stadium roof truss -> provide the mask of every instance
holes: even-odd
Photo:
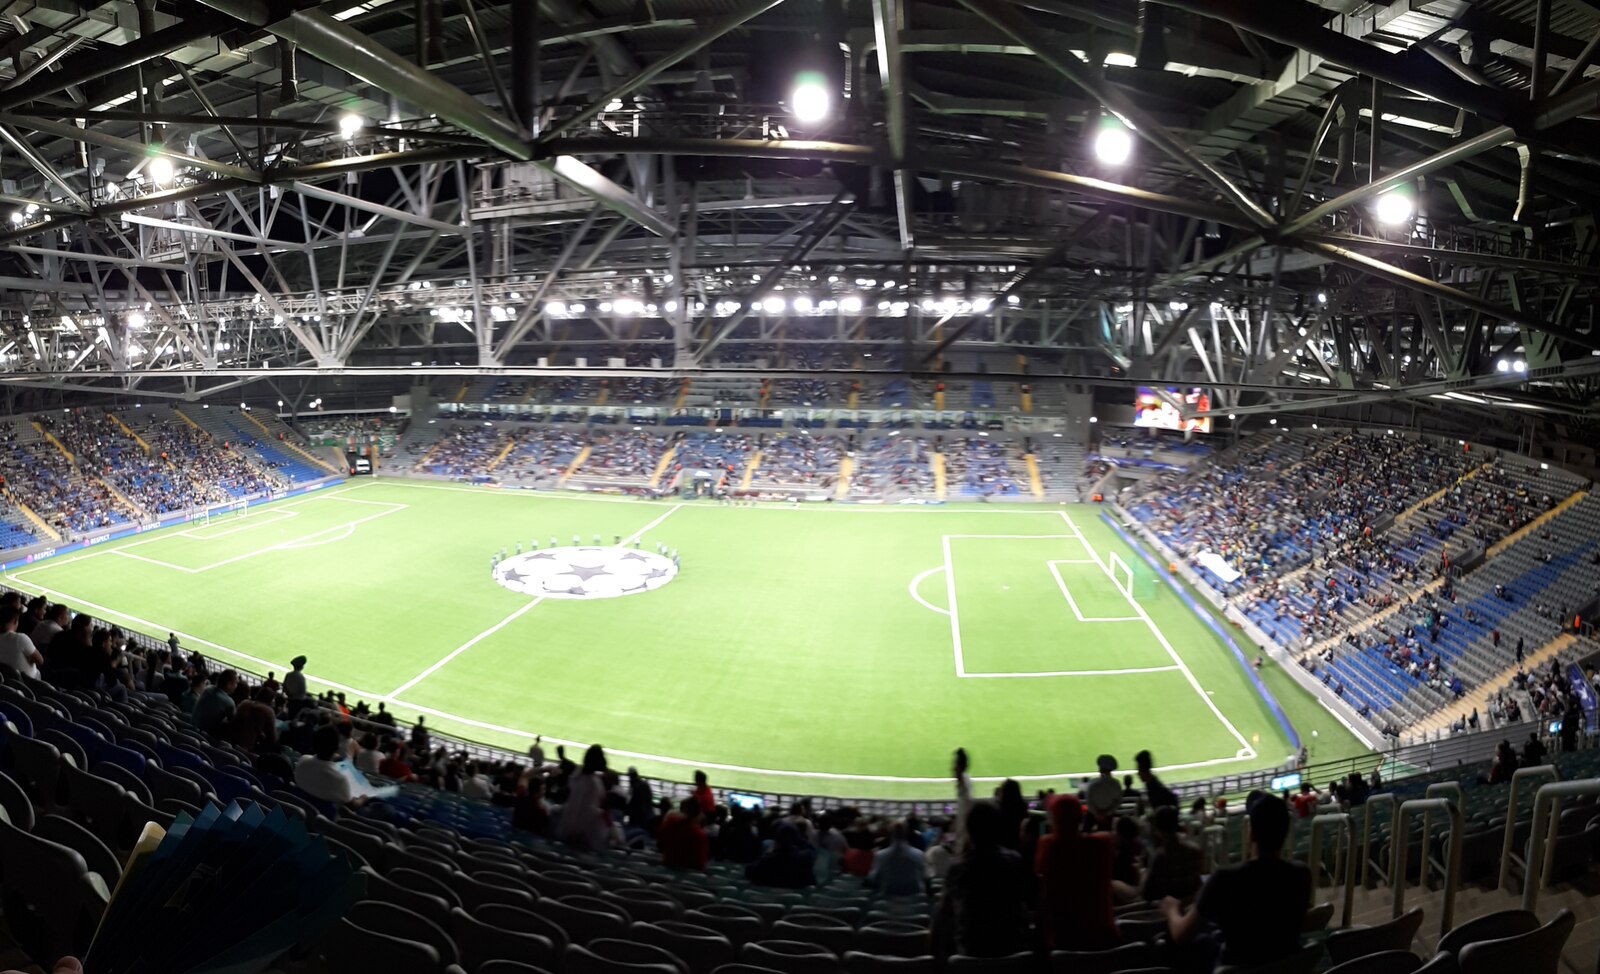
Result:
[[[1036,380],[1212,386],[1216,411],[1240,413],[1398,400],[1469,412],[1592,415],[1600,382],[1600,227],[1600,4],[1585,0],[654,0],[0,0],[0,358],[11,384],[196,397],[273,375],[532,370],[575,357],[690,374],[793,349],[816,368],[838,368],[841,348],[911,372],[937,372],[955,350],[1015,352]],[[820,77],[833,111],[803,123],[786,103],[799,72]],[[1118,166],[1097,159],[1094,135],[1110,118],[1133,134],[1132,158]],[[1394,192],[1410,204],[1403,220],[1384,222],[1373,204]]]

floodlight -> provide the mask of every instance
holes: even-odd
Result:
[[[363,117],[353,112],[342,116],[339,122],[340,131],[343,137],[348,140],[363,128],[365,121]]]
[[[172,161],[164,156],[154,156],[148,166],[148,172],[152,181],[158,185],[164,186],[171,183],[176,173]]]
[[[1505,359],[1499,359],[1496,365],[1497,372],[1504,373],[1510,370],[1510,363]]]
[[[1375,213],[1381,222],[1392,225],[1398,225],[1410,219],[1414,210],[1414,202],[1408,190],[1397,188],[1379,196],[1375,205]]]
[[[862,301],[860,297],[854,296],[847,296],[839,300],[839,306],[840,310],[846,313],[859,313],[862,309]]]
[[[831,105],[831,97],[822,75],[815,72],[805,72],[796,77],[796,84],[790,96],[790,110],[796,120],[805,124],[814,124],[824,120],[829,116]]]
[[[1527,368],[1527,363],[1523,360],[1515,360],[1512,367],[1514,371],[1520,373],[1526,372]]]
[[[1121,165],[1130,158],[1133,148],[1133,138],[1131,133],[1121,121],[1111,116],[1107,116],[1101,119],[1094,137],[1094,149],[1096,157],[1103,163],[1110,165]]]

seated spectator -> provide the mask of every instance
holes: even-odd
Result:
[[[272,704],[274,693],[262,685],[247,699],[238,704],[232,718],[227,724],[224,737],[249,754],[268,753],[277,749],[277,727],[276,714]]]
[[[317,727],[313,734],[313,753],[302,755],[294,767],[294,782],[297,787],[314,798],[340,806],[364,804],[365,798],[356,796],[353,780],[339,765],[343,758],[341,736],[332,725],[324,724]]]
[[[873,854],[870,870],[865,881],[867,887],[886,897],[918,896],[926,893],[926,864],[924,854],[909,843],[907,824],[903,821],[897,820],[890,824],[888,845]]]
[[[379,747],[379,740],[375,734],[368,733],[361,738],[359,742],[360,750],[354,758],[355,767],[364,773],[370,775],[381,775],[380,767],[384,756]]]
[[[691,795],[680,802],[677,810],[667,815],[662,821],[656,839],[663,866],[670,869],[699,872],[704,870],[709,859],[710,849],[708,836],[702,826],[702,812],[698,800]]]
[[[1201,886],[1203,859],[1201,851],[1184,837],[1177,807],[1161,806],[1152,817],[1152,838],[1155,846],[1139,892],[1145,902],[1159,902],[1169,896],[1186,902],[1198,892]]]
[[[16,608],[0,608],[0,663],[23,675],[33,679],[40,679],[39,665],[43,662],[43,656],[30,638],[16,631],[20,618]]]
[[[979,957],[1006,957],[1029,944],[1029,921],[1035,885],[1018,853],[1001,845],[1002,828],[999,808],[988,802],[974,802],[965,817],[966,852],[950,866],[931,930],[935,956],[946,957],[956,954]]]
[[[1310,873],[1304,865],[1284,859],[1282,855],[1290,824],[1289,808],[1280,798],[1257,791],[1247,801],[1254,859],[1220,868],[1205,882],[1194,905],[1186,909],[1176,897],[1169,896],[1161,902],[1173,943],[1192,946],[1205,955],[1217,950],[1217,964],[1246,967],[1267,964],[1287,957],[1299,950],[1299,935],[1313,895]],[[1221,945],[1206,942],[1207,924]]]
[[[1297,817],[1303,819],[1315,817],[1320,801],[1320,797],[1310,781],[1302,781],[1299,794],[1292,799],[1292,805]]]
[[[218,674],[217,681],[200,694],[191,717],[196,727],[207,735],[219,735],[235,713],[236,705],[232,695],[237,688],[238,682],[237,674],[231,668]]]
[[[70,620],[70,611],[64,604],[54,603],[48,607],[42,620],[30,631],[29,636],[36,648],[42,652],[46,651],[55,637],[65,629]]]
[[[418,780],[415,772],[408,760],[410,755],[407,745],[403,742],[395,742],[392,749],[379,764],[379,775],[402,782],[410,782]]]
[[[772,847],[759,859],[746,867],[746,879],[753,884],[763,886],[800,889],[815,885],[816,850],[795,825],[786,820],[779,823],[774,831]]]
[[[1112,885],[1115,848],[1108,836],[1082,833],[1084,807],[1074,795],[1057,795],[1049,804],[1051,832],[1039,840],[1034,862],[1040,894],[1040,924],[1046,945],[1056,950],[1100,950],[1116,946],[1120,941],[1113,917]]]

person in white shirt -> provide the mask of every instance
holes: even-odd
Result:
[[[55,603],[48,608],[44,619],[36,625],[28,635],[37,650],[42,652],[47,649],[50,643],[66,626],[70,618],[70,612],[64,604]]]
[[[1109,828],[1110,821],[1122,799],[1123,789],[1113,775],[1118,766],[1115,758],[1109,755],[1101,755],[1097,760],[1099,774],[1086,785],[1083,796],[1089,811],[1095,820],[1105,828]]]
[[[354,759],[354,766],[363,773],[370,775],[379,775],[379,766],[383,757],[376,734],[367,734],[360,740],[360,749]]]
[[[303,671],[307,661],[306,657],[302,655],[291,660],[292,671],[286,674],[283,680],[283,688],[285,696],[292,704],[307,697],[307,682]]]
[[[40,678],[39,667],[43,660],[42,654],[29,637],[18,633],[19,611],[13,607],[0,608],[0,662],[25,676],[35,679]]]
[[[467,766],[467,773],[461,783],[461,793],[464,798],[471,799],[488,800],[492,798],[495,791],[493,783],[475,762]]]
[[[340,806],[356,802],[353,780],[337,766],[341,758],[341,735],[332,725],[321,725],[313,734],[314,753],[301,756],[295,767],[294,781],[297,787],[313,797]]]

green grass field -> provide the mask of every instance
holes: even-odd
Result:
[[[721,507],[379,480],[329,490],[56,558],[11,573],[12,583],[161,638],[169,631],[222,663],[282,674],[290,657],[305,653],[313,680],[472,739],[524,750],[536,732],[555,742],[602,742],[617,763],[678,780],[704,766],[717,784],[756,790],[862,797],[946,797],[950,751],[965,745],[980,778],[1023,777],[1030,789],[1085,774],[1106,751],[1131,768],[1133,752],[1148,747],[1173,779],[1204,777],[1276,764],[1290,752],[1283,733],[1226,648],[1087,506]],[[681,553],[681,571],[654,590],[604,599],[538,598],[497,584],[489,562],[502,547],[569,545],[576,534],[587,547],[602,537],[602,561],[662,544]],[[1319,760],[1356,754],[1361,746],[1325,711],[1269,666],[1268,683]],[[1127,597],[1104,568],[1114,554],[1141,574]]]

